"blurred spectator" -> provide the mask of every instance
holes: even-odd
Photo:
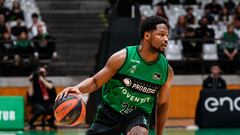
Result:
[[[201,25],[197,28],[196,29],[196,37],[200,40],[202,40],[197,42],[201,44],[204,43],[214,43],[214,39],[215,35],[214,30],[212,28],[208,28],[207,23],[208,25],[208,21],[206,17],[204,17],[199,21],[199,25]]]
[[[231,18],[229,17],[231,17],[227,8],[225,7],[224,6],[219,16],[218,22],[219,21],[226,25],[227,24],[231,21]]]
[[[202,89],[214,89],[212,90],[220,89],[224,89],[228,88],[226,86],[226,82],[220,75],[221,71],[220,67],[216,64],[215,64],[213,65],[212,65],[210,70],[211,72],[211,73],[208,77],[203,80]]]
[[[197,43],[196,38],[195,30],[193,28],[189,27],[186,29],[185,36],[182,41],[183,49],[183,56],[188,59],[195,58],[200,58],[202,53],[202,47],[201,45]]]
[[[6,21],[8,20],[10,15],[10,11],[9,8],[8,8],[4,6],[5,0],[0,0],[0,14],[3,14],[5,18],[5,22]]]
[[[28,38],[27,33],[23,32],[22,31],[19,37],[15,42],[14,40],[14,49],[15,55],[14,57],[15,61],[15,65],[20,65],[22,61],[22,59],[26,58],[28,59],[32,57],[34,53],[34,49],[32,43]]]
[[[227,9],[231,15],[233,13],[236,5],[234,1],[233,0],[229,0],[224,2],[224,7],[227,8]]]
[[[181,15],[183,16],[179,16],[178,19],[177,23],[174,29],[173,28],[172,37],[177,39],[179,38],[182,39],[184,36],[187,26],[186,19],[185,21],[185,16]]]
[[[233,17],[233,21],[236,21],[239,17],[240,19],[240,4],[238,4],[235,9],[234,12]]]
[[[0,14],[0,38],[2,38],[5,31],[6,33],[6,31],[9,32],[10,30],[9,26],[5,23],[5,18],[3,14]]]
[[[216,1],[218,0],[212,0],[211,2],[205,5],[204,10],[210,10],[210,13],[215,15],[219,15],[222,9],[222,6]]]
[[[42,26],[38,26],[38,34],[32,39],[34,43],[34,47],[36,52],[35,51],[35,56],[36,56],[40,59],[47,59],[56,58],[57,56],[57,52],[55,51],[56,47],[54,39],[52,36],[43,32],[43,28]]]
[[[238,36],[239,38],[240,36],[240,17],[239,17],[233,21],[233,24],[235,28],[234,30]]]
[[[186,9],[186,13],[188,14],[185,15],[186,23],[189,24],[195,24],[195,16],[193,14],[193,8],[192,7],[188,7]]]
[[[212,14],[211,14],[209,9],[205,9],[204,12],[204,14],[202,18],[207,18],[207,24],[213,24],[215,21],[215,19]]]
[[[227,32],[224,33],[222,38],[221,51],[222,51],[224,55],[224,56],[220,58],[223,59],[229,59],[227,60],[232,61],[237,57],[238,53],[238,36],[234,31],[234,26],[231,24],[230,23],[227,27]]]
[[[11,31],[13,38],[14,39],[18,38],[22,32],[26,32],[24,33],[28,34],[28,30],[21,18],[17,17],[16,24],[16,25],[11,27]]]
[[[54,119],[53,110],[54,101],[56,97],[56,91],[54,86],[52,82],[51,81],[46,79],[47,71],[47,70],[44,66],[40,67],[29,76],[29,80],[31,83],[28,93],[29,101],[32,107],[33,113],[33,114],[29,122],[29,129],[34,129],[35,127],[34,123],[40,115],[50,115],[50,117],[47,121],[50,127],[56,129],[56,127],[54,123]],[[44,122],[44,118],[43,121],[41,122]]]
[[[32,22],[28,28],[30,33],[30,36],[33,37],[37,35],[38,33],[38,29],[37,31],[38,28],[37,27],[41,25],[43,28],[42,27],[44,35],[46,32],[47,34],[47,29],[45,23],[39,19],[39,15],[37,13],[33,13],[31,17],[32,17]]]
[[[162,4],[161,3],[157,3],[159,4],[156,4],[156,15],[159,16],[160,16],[168,20],[168,18],[166,14],[165,10]]]
[[[18,18],[22,18],[20,19],[24,20],[24,13],[21,9],[19,1],[15,0],[14,0],[12,6],[12,8],[10,12],[9,21],[14,21]]]
[[[13,51],[13,41],[12,43],[10,32],[9,34],[6,30],[3,34],[2,38],[0,38],[0,47],[1,51],[0,49],[1,58],[4,62],[5,61],[10,59],[13,59],[14,52]]]

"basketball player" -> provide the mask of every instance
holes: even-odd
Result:
[[[169,25],[166,20],[158,16],[151,16],[142,21],[140,28],[140,32],[142,40],[140,45],[134,46],[130,46],[113,54],[108,60],[104,68],[92,77],[85,80],[73,87],[67,87],[57,96],[56,100],[60,99],[70,93],[91,93],[103,86],[102,90],[103,100],[104,103],[98,107],[98,110],[94,121],[87,133],[89,135],[119,135],[122,133],[125,135],[148,135],[149,123],[149,118],[156,99],[157,99],[156,108],[156,135],[162,135],[167,116],[167,112],[169,105],[169,88],[173,79],[173,71],[166,59],[162,54],[167,46],[168,42]]]

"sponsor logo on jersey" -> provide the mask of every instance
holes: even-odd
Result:
[[[131,79],[127,78],[123,79],[124,84],[128,87],[131,86],[132,82]]]
[[[159,88],[160,87],[150,85],[150,84],[145,83],[134,80],[132,80],[129,78],[125,78],[122,80],[126,87],[127,86],[129,88],[139,91],[143,93],[150,94],[155,94]]]
[[[162,79],[161,78],[161,74],[159,73],[154,72],[153,75],[153,79],[158,80]]]

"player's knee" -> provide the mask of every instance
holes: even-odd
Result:
[[[141,127],[140,132],[141,130],[142,135],[148,135],[148,131],[145,127]]]
[[[148,130],[144,127],[140,126],[136,126],[132,128],[127,134],[128,135],[148,135]]]

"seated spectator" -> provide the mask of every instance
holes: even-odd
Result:
[[[233,20],[233,24],[235,28],[234,30],[235,32],[238,36],[239,38],[240,36],[240,17],[236,18],[238,19]]]
[[[196,40],[196,36],[195,31],[193,28],[189,27],[186,29],[185,36],[182,41],[183,49],[183,56],[188,59],[195,58],[201,58],[202,50],[202,45],[198,44]]]
[[[220,67],[216,64],[212,65],[210,70],[211,74],[206,78],[203,80],[202,89],[211,89],[215,90],[218,89],[224,89],[228,88],[226,86],[226,82],[220,75],[221,71]]]
[[[44,35],[46,32],[47,34],[47,29],[45,23],[39,19],[39,15],[37,13],[33,13],[32,16],[32,22],[28,28],[30,33],[31,38],[32,37],[37,36],[38,32],[37,28],[40,24],[43,28]]]
[[[18,39],[17,38],[17,42],[16,40],[13,45],[14,45],[14,50],[15,54],[14,58],[15,60],[15,64],[16,66],[20,65],[23,59],[26,58],[28,59],[32,57],[34,53],[34,49],[32,43],[28,38],[27,33],[23,32],[22,31]]]
[[[208,21],[206,17],[204,17],[199,21],[199,25],[201,25],[197,28],[196,29],[196,36],[199,40],[200,39],[202,40],[198,42],[201,44],[206,43],[214,43],[214,39],[215,35],[214,30],[212,28],[208,28]]]
[[[14,0],[12,5],[12,9],[11,9],[9,17],[9,21],[14,21],[18,18],[22,18],[20,19],[24,20],[24,13],[21,9],[19,1],[15,0]]]
[[[16,39],[18,38],[16,37],[19,37],[22,32],[27,33],[28,35],[28,30],[21,18],[17,17],[16,24],[16,25],[11,27],[11,32],[13,37],[11,38]]]
[[[227,27],[227,32],[224,33],[222,38],[222,42],[220,46],[221,52],[218,53],[223,54],[225,55],[221,56],[223,55],[220,55],[220,59],[226,59],[230,61],[233,61],[238,55],[238,36],[234,31],[234,26],[231,24],[230,23]]]
[[[218,22],[219,21],[226,25],[227,24],[231,21],[231,18],[229,17],[231,17],[227,8],[225,7],[224,6],[219,16]]]
[[[159,4],[156,4],[156,15],[159,16],[160,16],[168,20],[168,18],[166,14],[165,10],[162,4],[161,3],[157,3]]]
[[[2,39],[4,32],[8,31],[6,32],[10,32],[10,28],[9,27],[5,22],[5,18],[3,14],[0,14],[0,39],[1,37]]]
[[[240,19],[240,4],[238,4],[235,9],[233,15],[233,21],[236,21],[239,17]]]
[[[13,59],[14,52],[13,51],[13,41],[12,43],[10,32],[9,34],[6,30],[3,34],[2,38],[0,40],[1,40],[0,43],[0,47],[1,51],[0,49],[1,58],[3,61],[10,60],[8,59]]]
[[[177,23],[174,29],[173,28],[172,36],[173,38],[178,39],[182,39],[184,36],[187,26],[187,24],[184,16],[179,16],[178,19]]]
[[[0,14],[3,14],[5,18],[6,22],[9,18],[10,12],[10,9],[9,8],[4,6],[5,0],[0,0]]]
[[[239,47],[238,41],[239,39],[238,35],[234,32],[234,26],[231,24],[230,23],[227,27],[227,32],[224,33],[222,39],[222,43],[220,45],[218,53],[220,60],[221,64],[223,65],[223,69],[225,73],[230,74],[235,73],[239,66],[239,55],[238,51]]]
[[[229,0],[224,2],[224,8],[225,6],[231,15],[233,13],[236,6],[235,2],[233,0]]]
[[[211,25],[209,24],[214,24],[216,20],[215,19],[212,14],[211,14],[209,9],[205,9],[204,12],[203,16],[202,17],[202,18],[206,18],[207,20],[207,24],[208,24]]]
[[[185,15],[186,23],[189,24],[195,24],[195,16],[193,14],[193,8],[192,7],[188,7],[187,9],[186,7],[186,13],[188,14]]]
[[[35,51],[35,56],[39,58],[40,59],[47,59],[56,58],[57,56],[57,52],[56,54],[55,47],[56,49],[54,38],[50,35],[43,32],[43,28],[42,26],[38,26],[38,34],[32,39],[34,43],[34,47],[36,52]]]
[[[222,9],[222,6],[216,1],[218,0],[211,0],[213,1],[205,5],[204,10],[210,10],[210,13],[214,15],[219,15]]]

